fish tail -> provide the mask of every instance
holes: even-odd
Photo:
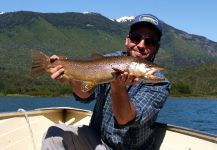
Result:
[[[47,69],[49,64],[50,64],[50,58],[41,52],[35,50],[31,50],[32,52],[32,63],[31,76],[35,78],[39,76],[44,74],[45,73]]]

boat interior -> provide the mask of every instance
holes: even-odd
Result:
[[[37,150],[41,149],[41,145],[44,134],[51,125],[63,123],[67,125],[88,125],[93,112],[85,110],[73,108],[45,108],[31,111],[26,111],[21,109],[16,112],[2,113],[0,115],[0,150]],[[155,144],[155,149],[158,150],[217,150],[217,136],[188,129],[165,124],[157,123],[157,140]]]

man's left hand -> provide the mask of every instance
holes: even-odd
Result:
[[[139,78],[136,78],[135,75],[131,74],[133,73],[123,72],[125,73],[122,73],[116,77],[117,78],[113,81],[111,82],[117,85],[122,86],[130,85],[137,84],[139,80]]]

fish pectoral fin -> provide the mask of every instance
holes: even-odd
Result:
[[[111,73],[113,77],[115,77],[125,72],[125,71],[119,69],[114,67],[111,68],[115,71]]]
[[[83,92],[87,92],[92,90],[96,85],[94,82],[90,81],[83,81],[81,85],[81,91]]]
[[[114,67],[111,68],[117,73],[124,73],[124,71]]]

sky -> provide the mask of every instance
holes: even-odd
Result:
[[[217,42],[217,0],[1,0],[0,5],[0,12],[12,12],[21,10],[25,11],[44,12],[42,13],[51,12],[59,13],[64,12],[96,12],[102,15],[111,19],[117,19],[124,16],[134,16],[145,13],[149,13],[153,14],[166,23],[176,28],[186,32],[192,34],[203,36],[213,41]]]

